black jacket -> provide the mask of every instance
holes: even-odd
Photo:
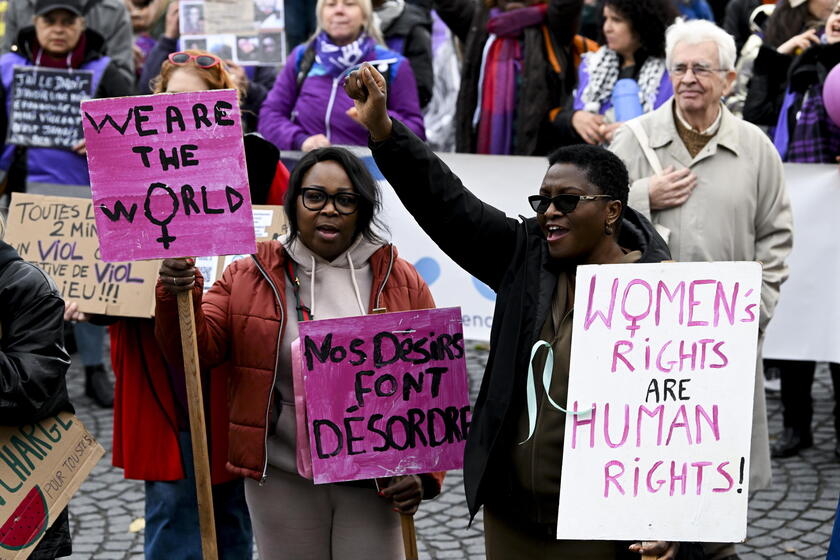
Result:
[[[804,94],[811,86],[824,82],[828,74],[840,60],[840,44],[818,44],[812,46],[796,57],[779,53],[772,47],[763,44],[754,64],[754,75],[750,82],[744,108],[744,119],[757,125],[775,126],[784,102],[786,92],[789,86],[791,93]],[[787,113],[793,120],[787,124],[792,129],[799,106]],[[798,102],[801,106],[801,97]]]
[[[753,12],[758,6],[762,5],[762,0],[730,0],[725,9],[725,15],[723,25],[724,30],[734,37],[738,54],[752,33],[750,26],[750,18]]]
[[[421,108],[426,106],[432,98],[434,86],[433,57],[431,32],[432,28],[432,21],[429,10],[407,3],[401,15],[391,23],[387,29],[383,29],[383,34],[387,44],[396,38],[403,43],[398,52],[408,59],[417,83],[419,101]]]
[[[505,453],[514,440],[512,430],[517,419],[508,414],[514,399],[523,398],[529,353],[549,312],[557,280],[557,263],[550,260],[545,239],[535,218],[516,220],[475,197],[434,153],[401,123],[394,121],[392,136],[388,140],[370,145],[376,163],[403,203],[419,224],[444,252],[468,272],[491,287],[497,294],[490,344],[491,349],[473,416],[465,453],[464,480],[467,500],[471,515],[475,515],[489,493],[496,490],[491,461],[496,453]],[[619,242],[626,248],[643,251],[640,262],[657,262],[670,259],[668,248],[648,220],[631,208],[626,208]],[[525,186],[523,197],[530,189],[535,193],[539,185]]]
[[[766,44],[761,46],[753,66],[753,75],[749,83],[743,111],[743,119],[756,125],[769,126],[774,126],[783,104],[788,72],[793,57],[779,52],[773,47]]]
[[[70,361],[63,342],[63,318],[64,304],[53,282],[38,268],[21,260],[16,251],[0,240],[0,425],[17,425],[38,421],[63,411],[73,412],[68,395],[65,380]],[[58,517],[30,557],[31,560],[38,560],[70,555],[71,551],[69,521],[66,508]]]
[[[555,72],[547,57],[547,47],[541,28],[535,27],[525,29],[520,91],[517,101],[513,154],[522,155],[548,154],[569,141],[566,128],[560,129],[551,119],[554,113],[567,107],[572,102],[571,95],[578,79],[571,48],[578,26],[583,0],[548,0],[547,26],[550,31],[552,49],[558,61],[561,71]],[[435,0],[435,10],[450,29],[465,45],[460,87],[456,107],[456,152],[475,152],[477,135],[473,125],[473,118],[477,104],[483,51],[488,37],[487,25],[489,10],[484,3],[471,0]]]

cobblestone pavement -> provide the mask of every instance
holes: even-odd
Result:
[[[771,488],[755,494],[750,501],[748,541],[737,549],[743,560],[813,558],[824,558],[831,533],[834,513],[840,491],[840,464],[833,453],[835,443],[832,420],[832,387],[826,367],[820,367],[814,387],[815,411],[815,447],[797,457],[773,462],[774,481]],[[123,480],[121,470],[111,467],[112,414],[110,410],[97,409],[83,394],[83,374],[80,366],[74,364],[69,379],[70,392],[80,418],[108,451],[71,503],[71,519],[74,538],[74,560],[142,559],[143,531],[130,531],[131,523],[143,517],[144,499],[142,482]],[[471,527],[467,527],[468,514],[464,499],[461,472],[449,472],[443,494],[436,500],[424,503],[416,518],[420,556],[424,559],[484,559],[482,519],[480,514]],[[486,352],[471,344],[468,359],[473,401],[477,393],[479,381],[486,361]],[[768,400],[771,434],[778,433],[781,425],[780,401],[771,394]]]

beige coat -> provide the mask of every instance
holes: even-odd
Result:
[[[634,134],[625,126],[618,131],[611,148],[627,165],[632,183],[629,198],[629,206],[646,215],[656,225],[670,229],[669,244],[673,258],[680,261],[760,261],[764,267],[759,330],[763,334],[777,304],[781,284],[789,274],[785,261],[792,248],[792,214],[785,186],[781,160],[769,138],[756,126],[736,118],[725,107],[718,132],[693,160],[678,135],[674,121],[674,98],[656,110],[636,119],[648,136],[648,142],[663,167],[688,168],[697,176],[697,186],[687,201],[679,207],[650,212],[648,186],[653,170]],[[760,351],[756,375],[749,490],[754,491],[768,486],[770,482],[769,444]]]

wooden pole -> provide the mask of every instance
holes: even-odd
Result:
[[[177,298],[182,344],[192,446],[203,560],[217,560],[218,556],[215,526],[206,429],[195,326],[192,291],[179,293]]]
[[[657,556],[655,555],[650,555],[646,554],[641,556],[641,560],[657,560]],[[642,545],[647,546],[654,543],[651,542],[643,542]]]
[[[413,515],[405,514],[400,514],[403,539],[406,560],[419,560],[418,550],[417,549],[415,524]]]

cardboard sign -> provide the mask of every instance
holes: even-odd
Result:
[[[37,423],[15,427],[0,427],[0,560],[12,560],[27,558],[82,484],[105,451],[74,415],[65,412]]]
[[[762,267],[756,262],[722,262],[602,265],[580,266],[577,270],[571,361],[559,510],[557,539],[706,541],[739,542],[746,537],[749,460]]]
[[[255,241],[238,101],[234,90],[214,90],[198,92],[93,100],[82,103],[83,122],[87,146],[95,217],[101,246],[101,258],[108,262],[187,256],[254,253]]]
[[[12,95],[11,108],[6,143],[22,146],[71,149],[82,140],[82,133],[79,106],[80,102],[90,98],[93,93],[93,72],[86,70],[70,70],[17,66],[13,70]]]
[[[283,0],[246,0],[235,2],[227,0],[180,0],[181,45],[183,49],[208,51],[225,60],[232,60],[239,65],[281,65],[286,61],[286,44],[284,30],[284,9]]]
[[[52,277],[65,300],[75,301],[83,312],[114,316],[147,318],[154,316],[155,302],[155,290],[160,264],[158,260],[115,263],[106,263],[99,258],[99,248],[91,201],[84,199],[12,193],[5,241],[15,248],[23,259],[37,265]],[[281,206],[259,206],[254,206],[254,230],[258,240],[276,239],[287,232],[285,214]],[[222,257],[200,257],[196,259],[196,266],[205,278],[205,292],[218,279],[229,262],[245,255]]]
[[[81,312],[130,317],[152,317],[155,308],[154,290],[160,261],[116,262],[106,263],[100,259],[97,232],[91,201],[86,199],[12,193],[5,241],[14,247],[22,258],[37,265],[52,277],[65,300],[77,302]]]
[[[471,417],[460,309],[448,308],[299,322],[301,365],[305,387],[307,423],[313,475],[315,484],[446,470],[462,468],[464,447]]]

